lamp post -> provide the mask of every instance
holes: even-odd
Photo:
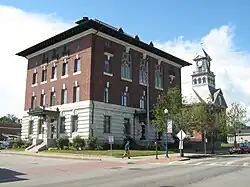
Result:
[[[166,136],[165,145],[166,143],[165,148],[166,152],[166,156],[168,159],[168,131],[167,126],[168,126],[167,122],[168,116],[167,118],[168,113],[168,109],[164,109],[165,118],[166,124]]]

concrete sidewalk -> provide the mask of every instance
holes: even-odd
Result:
[[[131,159],[125,158],[123,159],[110,156],[96,155],[89,155],[89,156],[81,154],[54,153],[42,152],[37,153],[27,152],[22,152],[5,150],[1,150],[0,154],[9,154],[29,156],[46,157],[53,158],[72,159],[99,161],[109,161],[114,162],[131,164],[142,163],[165,162],[181,160],[187,160],[188,158],[179,156],[179,153],[169,154],[169,158],[166,158],[165,155],[159,155],[158,158],[160,159],[155,159],[155,155],[147,156],[131,157]],[[189,155],[194,155],[192,154],[187,154],[184,156]]]

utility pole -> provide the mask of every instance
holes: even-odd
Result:
[[[205,155],[207,151],[206,149],[208,149],[206,147],[206,142],[207,144],[206,140],[207,142],[206,134],[206,130],[204,130],[204,151]]]

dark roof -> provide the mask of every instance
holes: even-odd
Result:
[[[191,65],[191,64],[183,60],[163,51],[143,42],[132,37],[121,31],[122,29],[118,30],[105,24],[102,24],[102,22],[95,20],[83,18],[86,20],[82,21],[77,21],[78,25],[74,27],[48,39],[18,53],[16,55],[20,56],[25,57],[40,50],[59,42],[71,37],[80,33],[88,30],[91,29],[91,28],[104,33],[111,36],[138,47],[167,59],[183,66],[187,66]]]

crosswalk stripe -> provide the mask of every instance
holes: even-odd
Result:
[[[172,165],[178,163],[180,161],[172,161],[174,162],[169,162],[168,165]]]
[[[228,162],[224,165],[228,166],[233,164],[234,163],[236,162]]]
[[[243,165],[244,167],[248,167],[250,164],[248,163],[244,163]]]
[[[196,163],[191,165],[200,165],[204,163],[205,162],[200,162]]]

